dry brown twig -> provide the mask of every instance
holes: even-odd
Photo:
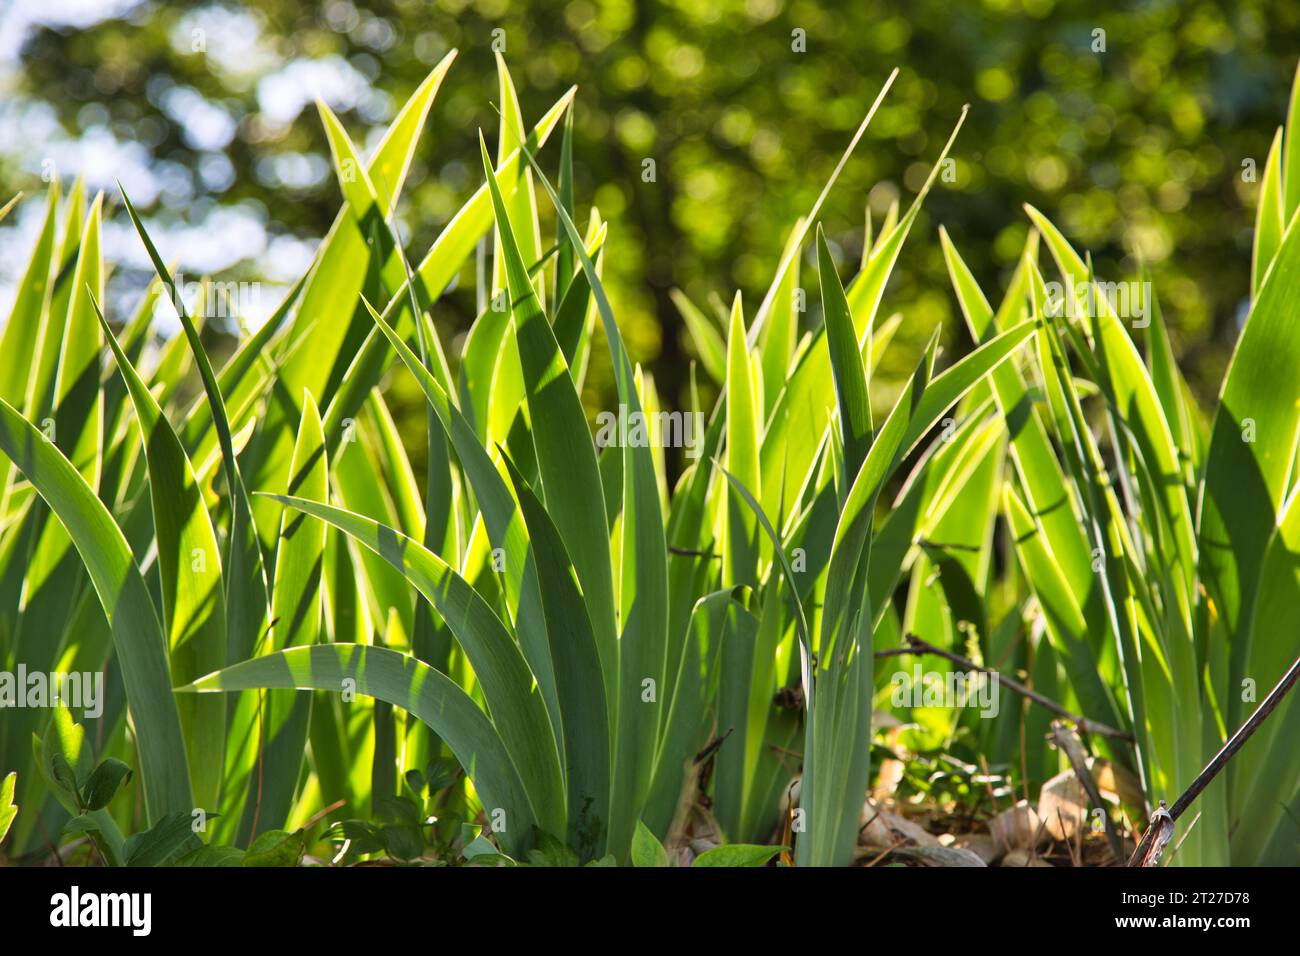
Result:
[[[975,671],[995,677],[1012,691],[1076,725],[1082,732],[1133,742],[1134,738],[1132,734],[1073,713],[1051,699],[992,668],[980,665],[964,657],[926,642],[914,634],[905,635],[906,647],[884,649],[874,652],[877,658],[914,655],[932,655],[941,657],[969,671]]]
[[[1298,657],[1264,700],[1210,761],[1192,783],[1167,811],[1163,799],[1128,863],[1129,866],[1153,866],[1157,864],[1163,851],[1173,834],[1176,821],[1222,770],[1279,704],[1300,677],[1300,657]]]

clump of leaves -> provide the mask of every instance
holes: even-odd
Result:
[[[600,267],[615,224],[577,202],[568,91],[530,128],[502,57],[495,152],[480,132],[483,180],[422,257],[409,255],[394,215],[424,121],[456,54],[451,53],[414,92],[367,158],[329,107],[319,107],[343,200],[334,226],[276,311],[217,369],[201,342],[206,309],[185,304],[140,212],[121,198],[157,278],[133,316],[117,330],[105,317],[104,199],[54,185],[0,348],[0,655],[37,670],[113,668],[116,690],[90,745],[68,714],[17,709],[0,728],[12,840],[23,853],[38,845],[39,820],[68,818],[106,864],[295,865],[307,858],[314,807],[354,808],[325,832],[337,859],[484,865],[662,864],[686,794],[707,799],[725,842],[696,856],[692,865],[851,864],[871,769],[877,650],[911,635],[1007,668],[1119,734],[1092,746],[1140,775],[1149,800],[1189,779],[1244,713],[1243,681],[1274,681],[1293,649],[1282,639],[1297,582],[1295,438],[1300,426],[1300,341],[1288,308],[1300,283],[1300,149],[1275,147],[1264,177],[1252,307],[1211,428],[1189,398],[1153,299],[1145,356],[1111,307],[1062,315],[1037,264],[1040,236],[1072,296],[1106,303],[1090,265],[1040,213],[1001,307],[993,311],[945,233],[940,238],[974,348],[947,358],[934,334],[898,390],[877,373],[901,319],[879,317],[890,275],[960,130],[961,118],[911,205],[867,226],[862,257],[847,284],[820,215],[894,78],[884,86],[809,213],[792,225],[763,300],[750,310],[739,294],[714,316],[675,293],[713,391],[694,387],[676,413],[630,354]],[[1297,800],[1292,700],[1232,768],[1233,786],[1207,790],[1203,818],[1179,860],[1252,862],[1292,855],[1285,810]],[[1047,776],[1042,714],[1011,706],[985,721],[952,706],[912,712],[927,752],[907,780],[936,799],[970,806],[981,783],[963,766],[1022,764],[1035,780]],[[586,371],[603,341],[622,415],[643,424],[639,440],[597,441],[582,401]],[[434,318],[481,242],[475,321],[456,354]],[[424,463],[415,469],[390,404],[396,383],[419,390]],[[668,481],[674,413],[696,422],[682,475]],[[150,322],[162,296],[176,309],[183,333],[150,351]],[[805,314],[804,254],[813,262],[821,311]],[[541,166],[550,139],[561,140],[554,185]],[[539,186],[557,227],[544,239]]]

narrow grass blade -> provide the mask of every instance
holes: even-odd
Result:
[[[1281,150],[1283,139],[1283,129],[1279,127],[1275,135],[1267,157],[1259,190],[1252,250],[1252,277],[1251,288],[1252,298],[1256,296],[1275,257],[1285,228],[1284,207],[1281,173]],[[1296,168],[1293,173],[1300,177],[1300,168]]]
[[[673,289],[669,295],[685,323],[703,367],[713,380],[719,383],[725,383],[727,375],[727,347],[722,336],[707,316],[680,289]]]
[[[761,495],[759,449],[761,397],[754,364],[747,345],[740,297],[738,293],[732,305],[727,345],[726,412],[726,469],[757,495]],[[725,514],[723,546],[723,586],[743,585],[753,587],[757,585],[759,553],[755,518],[740,501],[729,495]]]
[[[819,225],[817,232],[817,245],[821,290],[829,350],[838,405],[845,473],[856,475],[865,457],[871,440],[872,424],[866,373],[848,302],[835,270],[823,231]]]

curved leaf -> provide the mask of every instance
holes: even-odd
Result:
[[[191,463],[161,409],[112,333],[93,295],[91,302],[130,395],[145,446],[162,600],[163,620],[171,655],[173,680],[189,681],[220,668],[226,661],[226,629],[220,556],[216,535]],[[224,770],[225,734],[225,706],[220,702],[188,701],[179,702],[196,799],[200,807],[216,810]]]
[[[315,501],[276,494],[272,499],[329,523],[388,560],[428,599],[457,637],[483,690],[484,698],[502,739],[517,763],[535,809],[539,825],[551,832],[564,832],[564,798],[556,738],[536,684],[512,636],[478,592],[444,562],[413,539],[365,517]]]
[[[157,820],[169,812],[193,810],[186,753],[176,701],[172,693],[166,642],[155,610],[125,537],[101,502],[73,465],[7,402],[0,401],[0,450],[10,457],[63,524],[82,559],[108,618],[136,731],[148,819]]]
[[[498,808],[505,811],[505,829],[497,835],[508,852],[524,850],[535,819],[518,770],[493,724],[464,691],[449,678],[411,656],[383,648],[351,644],[330,644],[285,649],[234,665],[179,690],[201,692],[280,688],[310,689],[342,693],[346,688],[404,709],[429,726],[450,748],[474,784],[487,812]]]

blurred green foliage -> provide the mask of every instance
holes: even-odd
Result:
[[[220,205],[256,209],[268,233],[314,238],[324,234],[340,201],[323,133],[309,98],[290,121],[273,118],[276,84],[320,85],[356,140],[372,144],[392,110],[452,46],[461,52],[436,103],[399,212],[410,250],[418,256],[479,182],[474,129],[496,130],[493,42],[505,46],[529,123],[573,82],[579,85],[576,120],[577,197],[615,223],[606,268],[632,353],[649,364],[669,402],[688,382],[690,346],[668,291],[680,286],[698,303],[728,301],[739,287],[751,314],[768,283],[791,223],[808,208],[891,68],[903,72],[827,206],[824,219],[846,274],[861,251],[864,205],[879,219],[893,199],[909,202],[966,102],[972,109],[956,146],[956,182],[938,184],[896,271],[884,308],[906,315],[890,371],[899,369],[938,322],[964,348],[934,228],[943,223],[992,297],[1021,249],[1027,226],[1020,204],[1037,204],[1095,256],[1099,274],[1118,280],[1148,263],[1189,376],[1204,397],[1216,391],[1247,293],[1255,181],[1283,112],[1300,37],[1300,4],[1278,2],[1128,2],[1101,11],[1088,0],[985,0],[981,2],[757,0],[508,2],[504,0],[249,1],[238,4],[117,3],[121,17],[78,27],[37,27],[22,48],[15,95],[50,104],[70,138],[105,126],[119,142],[142,143],[163,184],[150,215],[160,223],[200,225]],[[40,143],[0,146],[0,194],[40,189]],[[215,148],[186,126],[213,105],[227,116],[233,135]],[[475,306],[465,291],[445,298],[435,320],[464,329]],[[337,95],[298,61],[327,61],[354,77]],[[260,262],[248,260],[233,271],[256,277]],[[642,181],[645,159],[656,161],[655,182]]]

